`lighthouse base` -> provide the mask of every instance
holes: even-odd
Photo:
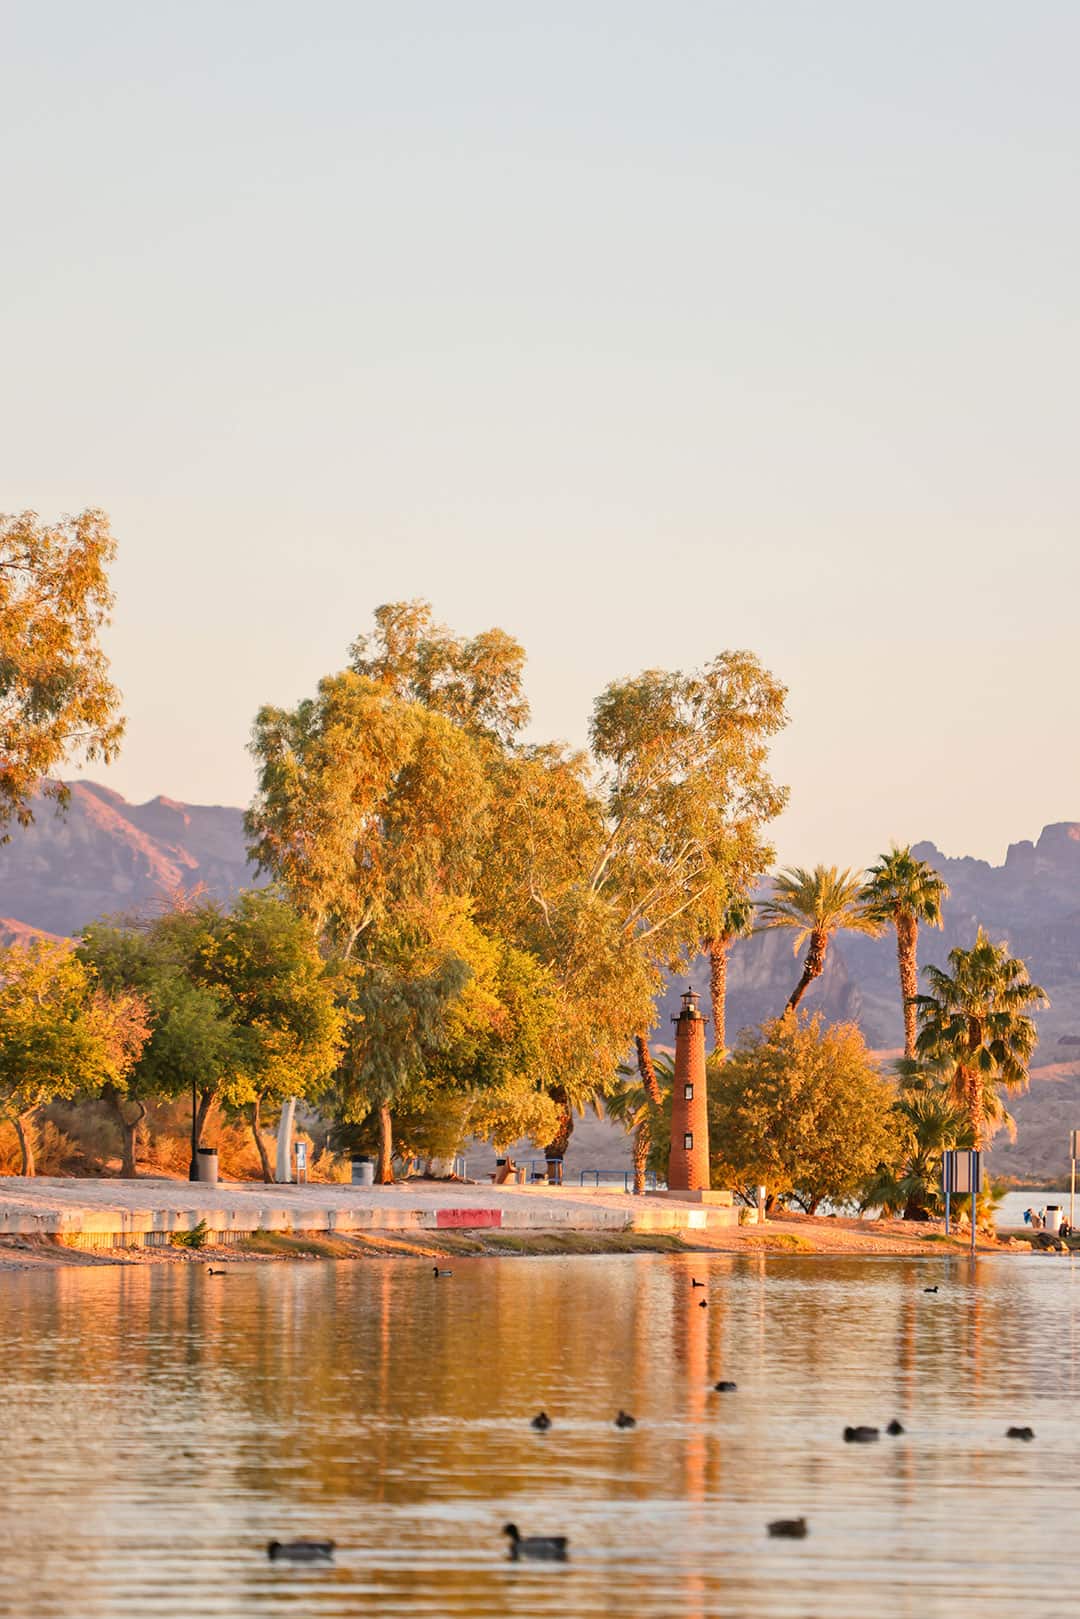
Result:
[[[674,1201],[689,1203],[731,1207],[734,1201],[733,1193],[728,1190],[689,1190],[670,1189],[649,1194]]]

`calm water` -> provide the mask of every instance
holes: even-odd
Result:
[[[0,1545],[0,1615],[137,1616],[590,1615],[888,1616],[1037,1616],[1075,1612],[1080,1514],[1080,1267],[1058,1258],[878,1260],[632,1257],[457,1261],[453,1279],[436,1283],[424,1262],[236,1266],[224,1282],[181,1267],[0,1275]],[[572,1556],[567,1567],[508,1563],[499,1529],[512,1518],[527,1532],[568,1532]],[[266,1562],[266,1539],[297,1534],[337,1538],[335,1566],[293,1569]],[[895,1414],[909,1429],[907,1437],[858,1448],[840,1442],[844,1422],[884,1423]],[[763,1528],[771,1516],[806,1513],[812,1526],[807,1542],[768,1541]],[[1034,1425],[1033,1445],[1004,1440],[1009,1421]],[[610,1426],[620,1404],[640,1418],[633,1433]],[[557,1421],[548,1435],[527,1426],[540,1405]],[[708,1310],[689,1289],[690,1271],[708,1278]],[[719,1375],[738,1379],[736,1395],[708,1392]]]

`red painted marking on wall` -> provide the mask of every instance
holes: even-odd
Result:
[[[436,1211],[436,1224],[438,1228],[501,1227],[502,1210],[498,1208],[441,1208]]]

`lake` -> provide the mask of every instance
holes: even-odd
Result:
[[[452,1278],[436,1282],[424,1261],[235,1265],[221,1282],[192,1265],[0,1274],[0,1493],[4,1523],[0,1613],[25,1619],[193,1616],[498,1615],[773,1616],[1025,1619],[1072,1610],[1080,1510],[1080,1272],[1072,1259],[1032,1256],[942,1260],[645,1256],[457,1260]],[[510,1564],[500,1530],[509,1518],[526,1533],[568,1533],[572,1556],[565,1566]],[[304,1535],[337,1539],[336,1563],[325,1568],[270,1565],[265,1541]],[[844,1423],[884,1424],[898,1416],[908,1433],[861,1447],[842,1443]],[[768,1519],[806,1514],[807,1541],[768,1540]],[[1033,1444],[1003,1438],[1012,1422],[1034,1426]],[[612,1427],[620,1405],[639,1418],[633,1432]],[[555,1418],[546,1435],[528,1426],[540,1406]],[[719,1376],[737,1379],[736,1394],[710,1392]],[[690,1273],[708,1281],[704,1310]]]

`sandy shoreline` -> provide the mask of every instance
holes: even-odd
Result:
[[[938,1222],[913,1227],[898,1220],[872,1221],[782,1214],[764,1225],[660,1232],[559,1229],[452,1231],[382,1230],[368,1233],[290,1232],[264,1231],[236,1241],[195,1250],[170,1245],[96,1249],[72,1246],[55,1236],[0,1236],[0,1272],[109,1265],[225,1265],[320,1259],[350,1260],[412,1258],[522,1257],[531,1255],[700,1254],[873,1257],[890,1256],[925,1257],[963,1256],[970,1251],[966,1235],[946,1237]],[[1006,1237],[996,1240],[979,1237],[977,1254],[1029,1254],[1029,1244]]]

